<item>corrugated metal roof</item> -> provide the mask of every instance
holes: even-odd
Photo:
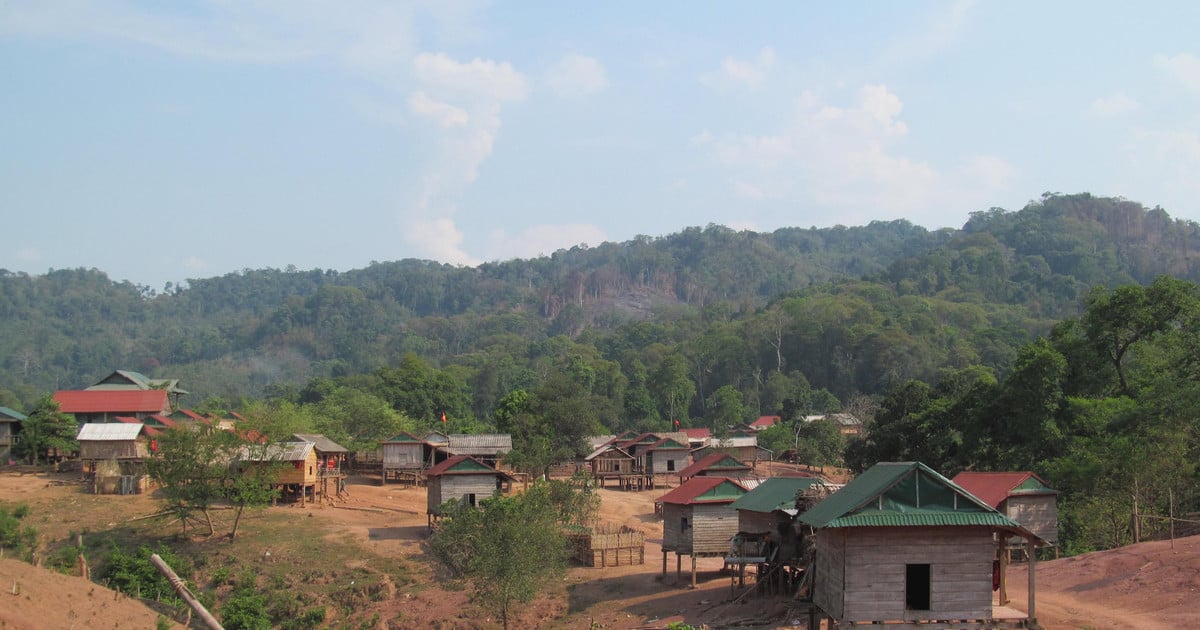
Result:
[[[54,393],[54,400],[58,402],[62,413],[161,413],[169,410],[168,392],[164,390],[101,390],[97,391],[81,390],[61,390]]]
[[[750,466],[725,453],[716,452],[708,455],[679,471],[679,477],[694,477],[700,473],[708,470],[737,471],[747,471],[751,469]]]
[[[302,434],[298,433],[291,436],[299,441],[311,442],[315,444],[315,448],[319,452],[327,453],[348,452],[348,450],[330,439],[321,434]]]
[[[773,477],[764,480],[755,488],[735,501],[732,506],[736,509],[768,513],[778,510],[790,510],[794,513],[796,506],[796,496],[799,491],[821,481],[815,478],[787,477]]]
[[[614,452],[627,459],[633,459],[633,456],[618,446],[609,444],[611,445],[603,445],[584,458],[585,461],[591,461],[605,452]]]
[[[1003,501],[1013,494],[1055,494],[1040,477],[1030,471],[1012,472],[986,472],[964,471],[955,476],[952,481],[993,507],[998,509]]]
[[[444,475],[485,475],[500,476],[513,481],[513,476],[485,464],[468,455],[458,455],[449,458],[430,468],[425,473],[427,477],[434,477]]]
[[[685,505],[701,503],[729,503],[746,493],[746,489],[734,480],[720,477],[694,477],[677,488],[658,498],[655,502]]]
[[[1021,530],[1020,525],[995,511],[992,507],[927,466],[918,462],[887,462],[877,464],[847,484],[843,488],[799,516],[800,520],[814,527],[973,525],[984,525]]]
[[[749,426],[758,430],[766,429],[782,422],[781,416],[775,415],[764,415],[752,422]]]
[[[144,427],[143,423],[91,423],[82,425],[76,439],[82,441],[133,441],[142,433]]]
[[[507,434],[452,434],[447,436],[448,439],[446,449],[449,453],[456,455],[466,454],[471,455],[496,455],[512,451],[512,437]]]
[[[298,461],[307,460],[314,448],[314,444],[310,442],[283,442],[285,443],[270,444],[263,447],[242,447],[240,458],[244,461]]]
[[[422,439],[406,431],[403,431],[383,442],[385,444],[407,443],[422,442],[424,441]]]
[[[7,407],[0,406],[0,422],[13,421],[20,421],[28,419],[26,415]]]

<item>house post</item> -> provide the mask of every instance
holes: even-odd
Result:
[[[691,556],[691,588],[695,589],[697,585],[696,556],[694,550]]]
[[[662,554],[662,575],[665,579],[667,572],[667,551],[663,549]]]
[[[1034,539],[1031,535],[1026,541],[1028,553],[1028,620],[1031,627],[1036,627],[1036,598],[1035,594],[1036,554],[1036,549]]]
[[[1009,564],[1008,559],[1007,552],[1006,554],[1008,535],[1001,535],[999,539],[1000,545],[998,552],[998,559],[1000,566],[1000,576],[999,595],[998,600],[1000,605],[1006,605],[1009,601],[1007,594],[1007,572]]]

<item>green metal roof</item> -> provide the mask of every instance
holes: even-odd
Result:
[[[736,509],[767,513],[790,510],[793,514],[796,509],[796,494],[819,480],[811,477],[772,477],[764,480],[755,488],[735,501],[731,506]]]
[[[27,416],[10,408],[6,407],[0,406],[0,418],[5,417],[15,420],[19,420],[22,421],[27,419]]]
[[[888,463],[875,465],[834,494],[799,516],[800,520],[815,528],[877,526],[912,526],[973,525],[1008,528],[1020,530],[1021,526],[927,466],[918,462]]]

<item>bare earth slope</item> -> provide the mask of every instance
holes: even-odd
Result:
[[[159,614],[140,602],[78,577],[64,575],[15,560],[0,560],[0,629],[40,630],[50,628],[124,628],[147,629],[155,628]],[[183,627],[173,623],[171,627]]]

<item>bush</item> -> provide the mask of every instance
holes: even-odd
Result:
[[[21,522],[29,513],[28,505],[16,505],[10,510],[0,507],[0,549],[11,550],[16,556],[28,561],[31,557],[37,542],[37,531],[31,526],[22,526]]]
[[[220,615],[222,626],[228,630],[271,630],[272,626],[271,619],[267,609],[265,598],[248,589],[240,589],[220,608]]]
[[[168,581],[150,561],[150,556],[156,553],[182,578],[186,580],[192,575],[192,563],[165,548],[160,548],[156,552],[144,545],[136,553],[128,553],[115,546],[107,558],[99,578],[107,581],[107,585],[128,594],[163,602],[178,607],[184,604]]]

